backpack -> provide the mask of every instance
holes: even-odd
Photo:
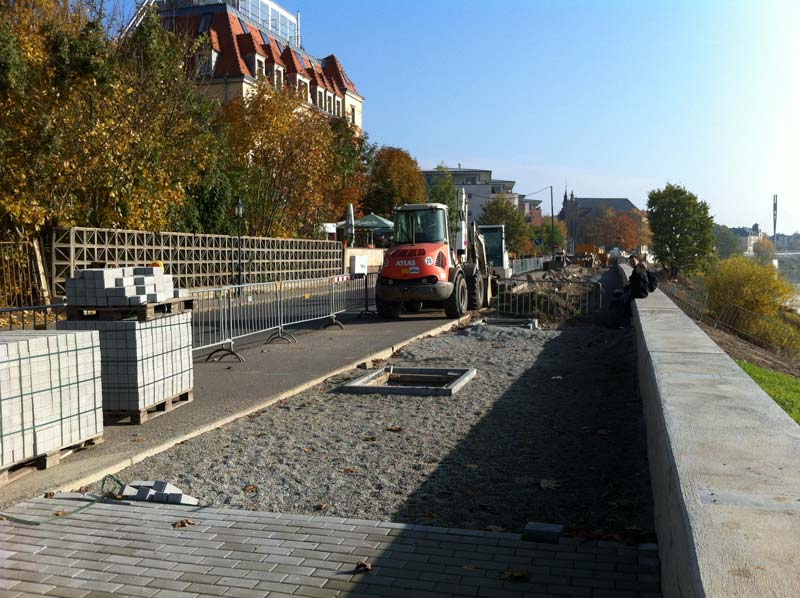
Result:
[[[647,286],[649,292],[654,292],[657,288],[658,285],[656,277],[654,273],[648,270],[647,271]]]

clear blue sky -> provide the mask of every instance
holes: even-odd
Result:
[[[779,231],[789,233],[800,227],[800,1],[711,2],[595,1],[465,1],[283,0],[284,8],[300,11],[305,47],[318,57],[336,52],[365,98],[365,127],[374,142],[406,148],[426,169],[440,163],[492,169],[496,178],[517,180],[516,191],[526,193],[553,183],[558,204],[566,181],[578,196],[625,196],[644,208],[648,191],[669,182],[682,184],[708,202],[717,221],[730,226],[759,223],[772,232],[772,193],[779,193]]]

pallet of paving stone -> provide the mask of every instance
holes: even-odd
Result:
[[[99,334],[92,331],[0,331],[0,475],[6,483],[17,478],[32,467],[45,468],[56,464],[61,458],[101,437],[103,432],[102,393]]]
[[[139,425],[193,401],[193,392],[190,390],[165,400],[159,403],[140,410],[104,410],[104,425],[110,425],[124,423],[126,419],[132,425]]]
[[[193,300],[184,298],[174,298],[158,303],[149,303],[132,306],[109,306],[105,307],[99,306],[90,307],[76,306],[66,306],[67,320],[92,320],[115,321],[135,318],[138,322],[144,322],[168,316],[181,314],[191,310],[193,306]]]
[[[36,471],[49,469],[59,464],[61,460],[79,451],[104,443],[104,436],[100,434],[93,437],[69,446],[37,456],[21,463],[16,464],[0,471],[0,487],[10,484],[27,475]]]

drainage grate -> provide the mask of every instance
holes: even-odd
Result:
[[[337,392],[364,394],[384,394],[430,396],[452,396],[476,375],[477,371],[473,369],[410,368],[402,368],[387,366],[360,377],[337,388]]]

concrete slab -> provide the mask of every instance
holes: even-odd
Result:
[[[195,359],[195,382],[194,401],[174,412],[168,413],[141,426],[107,426],[104,431],[104,444],[76,454],[52,469],[36,472],[0,489],[0,509],[24,498],[50,491],[75,489],[90,484],[197,435],[264,408],[286,397],[316,385],[333,375],[352,369],[364,361],[386,358],[403,346],[420,337],[437,334],[457,326],[459,321],[445,319],[442,313],[427,311],[395,321],[385,321],[344,316],[345,329],[309,330],[293,331],[299,343],[263,345],[264,339],[254,338],[249,345],[237,345],[237,349],[244,352],[247,359],[246,363],[226,362],[205,363],[202,359]]]
[[[635,302],[633,319],[637,334],[639,384],[644,404],[648,437],[648,452],[655,502],[656,525],[663,567],[662,588],[666,596],[752,597],[757,596],[793,597],[800,595],[800,468],[800,427],[685,315],[658,290],[645,300]]]

